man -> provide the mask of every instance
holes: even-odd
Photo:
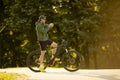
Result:
[[[41,54],[39,58],[40,63],[40,67],[39,68],[42,73],[44,70],[44,66],[43,61],[46,50],[47,45],[49,45],[53,48],[52,53],[52,58],[56,52],[57,48],[57,43],[56,43],[53,41],[49,39],[48,32],[54,25],[53,23],[47,24],[46,23],[46,16],[42,15],[41,15],[36,23],[35,22],[36,28],[37,38],[40,44],[41,48]]]

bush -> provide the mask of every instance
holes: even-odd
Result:
[[[26,76],[22,74],[23,75],[19,74],[11,73],[0,72],[0,80],[17,80],[19,77],[19,80],[27,80]]]

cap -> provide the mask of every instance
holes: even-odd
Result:
[[[46,16],[42,15],[40,17],[39,15],[39,20],[44,19],[46,19]]]

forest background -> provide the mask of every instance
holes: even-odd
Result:
[[[120,1],[118,0],[0,0],[0,53],[0,68],[13,67],[25,67],[26,65],[26,58],[29,53],[38,47],[37,43],[35,42],[37,41],[35,29],[35,23],[40,15],[46,15],[47,17],[47,23],[53,22],[56,26],[49,32],[50,38],[59,44],[63,38],[64,39],[68,41],[68,46],[73,46],[69,48],[71,48],[75,49],[80,52],[83,56],[83,63],[82,68],[91,68],[89,69],[96,68],[94,69],[101,68],[120,68],[120,63],[119,65],[120,57],[120,13]]]

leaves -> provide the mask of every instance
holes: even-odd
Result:
[[[15,58],[9,58],[12,60],[2,66],[7,67],[10,63],[12,67],[13,66],[19,65],[20,66],[25,66],[25,56],[22,55],[26,55],[31,51],[36,48],[36,40],[35,23],[37,20],[39,15],[43,14],[47,16],[47,23],[53,22],[55,23],[55,27],[52,29],[54,30],[49,33],[50,34],[50,38],[58,42],[63,38],[67,40],[72,47],[78,49],[76,50],[81,51],[80,44],[81,46],[82,41],[86,40],[89,44],[92,41],[94,41],[93,35],[95,35],[95,33],[99,25],[99,13],[93,9],[98,5],[98,0],[57,0],[59,1],[53,0],[15,0],[7,1],[9,0],[4,0],[3,2],[5,7],[4,12],[5,12],[2,17],[3,19],[2,26],[6,26],[4,33],[2,33],[1,39],[4,46],[2,49],[5,54],[10,53],[8,54],[13,55],[10,57],[18,56],[23,59]],[[8,56],[6,57],[4,57],[5,62],[8,59],[5,59],[10,56]],[[14,64],[13,65],[14,61],[16,61],[15,65]],[[11,47],[9,46],[7,45],[11,45]],[[90,41],[91,36],[92,38]],[[24,64],[20,64],[23,63],[24,63]]]

